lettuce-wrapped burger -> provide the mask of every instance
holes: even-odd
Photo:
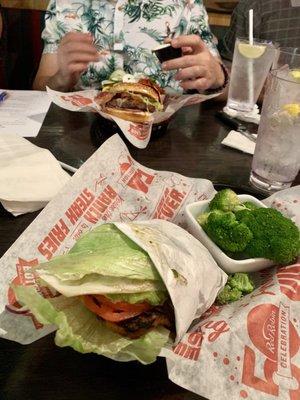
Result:
[[[44,299],[34,287],[13,286],[18,301],[28,308],[41,324],[54,324],[57,328],[55,340],[58,346],[69,346],[82,353],[93,352],[120,361],[138,360],[145,364],[153,362],[165,345],[178,342],[188,329],[194,318],[202,314],[213,302],[217,294],[226,282],[226,276],[218,267],[207,250],[195,238],[178,226],[166,221],[154,220],[145,222],[105,224],[97,227],[80,238],[68,254],[58,256],[47,262],[39,265],[35,270],[40,286],[46,286],[58,292],[58,296]]]
[[[82,353],[93,352],[123,361],[137,359],[143,363],[153,362],[164,344],[169,340],[170,332],[174,331],[174,312],[164,283],[147,253],[112,224],[103,224],[82,237],[67,254],[53,258],[48,262],[39,265],[35,271],[41,279],[41,283],[57,290],[62,296],[45,299],[33,288],[15,285],[14,290],[19,301],[27,306],[34,315],[42,324],[57,324],[56,344],[60,346],[70,346]]]

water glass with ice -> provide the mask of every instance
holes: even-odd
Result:
[[[233,59],[230,79],[229,92],[227,104],[229,108],[243,112],[248,112],[252,111],[257,101],[264,84],[267,76],[275,59],[276,53],[276,46],[269,42],[254,39],[253,44],[249,44],[249,40],[237,38],[235,44],[234,54]]]
[[[300,69],[296,68],[291,68],[286,64],[279,69],[271,71],[268,80],[262,111],[255,151],[250,178],[250,183],[258,189],[265,192],[273,192],[290,187],[298,173],[300,166]]]

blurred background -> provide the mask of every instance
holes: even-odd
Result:
[[[38,66],[43,46],[41,38],[41,34],[44,24],[44,16],[49,0],[0,0],[3,29],[0,41],[0,88],[15,89],[30,89]],[[231,12],[239,1],[230,1],[222,0],[216,1],[204,0],[205,5],[209,15],[209,20],[212,31],[217,39],[223,36],[230,23]],[[1,21],[0,23],[0,32],[1,30]]]

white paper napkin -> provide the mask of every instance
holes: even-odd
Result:
[[[4,102],[1,103],[0,114],[0,135],[9,136],[13,134],[23,137],[36,137],[41,127],[46,114],[51,104],[51,100],[45,91],[21,90],[6,90],[8,95]]]
[[[234,118],[237,118],[241,120],[246,122],[250,122],[254,123],[258,125],[260,121],[259,107],[256,104],[251,112],[243,112],[235,110],[226,106],[222,110],[228,115]]]
[[[29,212],[33,212],[42,208],[53,198],[69,179],[70,177],[61,167],[59,163],[49,151],[36,146],[31,143],[27,140],[16,135],[0,135],[0,201],[6,210],[10,212],[15,216]]]
[[[226,146],[239,150],[240,150],[245,153],[252,155],[254,154],[255,146],[255,142],[252,141],[242,134],[236,131],[232,130],[231,130],[227,136],[225,137],[221,143]]]

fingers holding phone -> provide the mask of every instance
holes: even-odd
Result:
[[[198,91],[220,87],[224,84],[225,77],[219,61],[216,57],[214,57],[199,36],[195,35],[183,35],[171,40],[170,43],[171,47],[175,50],[180,50],[176,58],[170,59],[163,61],[162,66],[163,70],[167,71],[174,70],[178,70],[174,78],[179,81],[181,86],[185,90],[190,90],[195,89]]]

